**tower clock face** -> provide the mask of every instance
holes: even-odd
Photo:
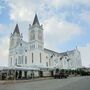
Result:
[[[42,31],[38,31],[38,39],[41,40],[42,40]]]

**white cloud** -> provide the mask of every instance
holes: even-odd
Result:
[[[60,8],[68,6],[72,8],[72,6],[79,4],[83,4],[87,6],[90,4],[90,0],[51,0],[53,1],[47,0],[8,0],[8,4],[10,8],[10,16],[11,20],[18,21],[27,21],[31,22],[34,15],[34,14],[38,12],[40,17],[42,18],[43,16],[43,18],[48,17],[46,18],[50,17],[49,18],[53,15],[54,15],[58,16],[55,14],[55,10],[57,9],[59,10]],[[66,16],[66,12],[65,15],[63,13],[63,17]]]
[[[33,18],[34,14],[38,12],[41,16],[46,17],[50,17],[52,15],[53,11],[52,10],[56,7],[61,6],[65,6],[65,4],[70,4],[70,2],[68,2],[68,0],[52,0],[52,2],[48,0],[35,0],[37,1],[33,0],[8,0],[8,4],[10,8],[10,19],[16,21],[29,21],[29,23],[31,19],[32,21],[32,16]],[[71,1],[73,0],[70,0]]]
[[[52,6],[57,8],[60,7],[68,5],[71,5],[73,1],[71,0],[52,0],[51,5]]]
[[[61,43],[67,42],[68,41],[72,39],[74,39],[72,38],[78,35],[82,34],[81,26],[80,28],[77,24],[69,23],[65,21],[60,21],[56,18],[53,17],[49,19],[44,22],[45,37],[45,44],[46,42],[45,47],[51,48],[49,47],[53,46],[51,47],[57,47],[57,43],[55,42],[58,42],[58,45]]]
[[[45,0],[41,1],[45,3],[49,5],[47,6],[53,7],[58,9],[58,8],[67,6],[71,6],[72,8],[73,5],[82,4],[86,6],[89,6],[90,4],[90,0],[51,0],[53,1]]]
[[[30,21],[32,19],[31,16],[32,18],[35,12],[35,2],[34,4],[33,0],[8,0],[9,7],[11,8],[10,11],[10,17],[12,20],[19,21]]]
[[[81,51],[81,57],[83,66],[90,66],[90,43],[88,44],[84,45],[86,46],[80,47],[79,46],[80,53]]]

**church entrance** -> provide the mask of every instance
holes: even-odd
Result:
[[[53,75],[53,71],[51,71],[51,75],[53,78],[54,73]]]
[[[21,79],[22,77],[22,71],[20,69],[19,73],[19,77],[17,78]]]
[[[27,78],[27,71],[24,72],[25,78]]]
[[[19,74],[17,70],[16,72],[16,79],[18,79],[18,74]]]
[[[42,77],[43,77],[43,71],[39,71],[39,76]]]

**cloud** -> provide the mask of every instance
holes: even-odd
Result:
[[[10,8],[10,19],[16,21],[29,21],[29,23],[31,19],[32,21],[32,16],[33,18],[34,14],[38,12],[39,13],[41,18],[43,17],[43,18],[47,16],[47,17],[51,17],[52,13],[53,15],[54,9],[56,6],[65,6],[65,4],[69,4],[71,3],[65,0],[52,0],[52,2],[48,0],[8,0],[8,5]],[[71,1],[73,0],[69,0]]]
[[[50,5],[56,8],[60,7],[65,6],[71,5],[73,1],[71,0],[52,0],[51,4]]]
[[[81,57],[83,66],[90,66],[90,43],[86,44],[85,46],[81,47],[79,47],[79,49],[81,53]]]
[[[89,0],[51,0],[53,1],[47,0],[6,0],[8,1],[8,5],[10,8],[10,19],[18,22],[21,21],[21,22],[23,21],[27,21],[31,22],[33,17],[35,13],[39,13],[40,18],[41,18],[45,19],[49,17],[50,18],[53,14],[56,18],[58,16],[56,12],[57,10],[59,15],[63,14],[61,18],[62,18],[67,16],[65,12],[59,12],[58,10],[62,9],[63,11],[63,8],[69,9],[72,8],[76,9],[74,8],[79,8],[78,6],[82,5],[81,4],[89,7],[88,4],[89,6],[90,2]],[[71,11],[72,12],[72,10],[70,11],[66,10],[67,13],[67,11],[69,12],[68,14],[70,14]]]
[[[20,21],[27,21],[31,20],[31,16],[32,18],[35,12],[35,5],[33,1],[34,0],[8,0],[8,4],[10,8],[10,18],[11,20]]]
[[[55,42],[58,42],[58,45],[62,43],[64,43],[72,39],[77,36],[82,34],[82,30],[81,27],[80,27],[76,24],[71,23],[64,21],[59,21],[58,18],[53,17],[49,19],[44,22],[45,37],[45,44],[46,42],[45,46],[49,48],[52,46],[53,47],[57,47],[57,43]]]
[[[46,3],[44,4],[49,6],[47,7],[53,8],[60,9],[58,8],[67,7],[71,7],[71,8],[75,5],[79,5],[77,4],[81,5],[88,6],[90,5],[90,1],[88,0],[51,0],[53,1],[46,0],[42,0],[42,3]]]

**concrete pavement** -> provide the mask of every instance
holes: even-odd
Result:
[[[12,84],[0,85],[0,90],[90,90],[90,77],[89,76],[87,77],[73,77],[66,79],[52,79],[39,81],[35,82],[31,82],[19,83]]]
[[[20,83],[24,83],[27,82],[25,83],[29,82],[33,82],[45,80],[53,79],[53,77],[44,77],[40,78],[36,78],[24,80],[2,80],[0,81],[0,85],[11,84]]]
[[[58,90],[90,90],[90,77],[84,77],[78,81],[74,82],[70,83],[72,84],[67,84],[67,85],[61,88],[55,89]]]

